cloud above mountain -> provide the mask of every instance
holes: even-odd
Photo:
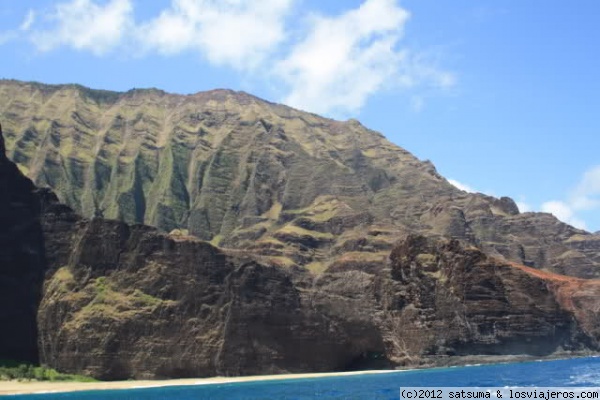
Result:
[[[600,165],[588,169],[582,176],[573,190],[567,195],[564,201],[555,200],[547,202],[542,205],[542,211],[549,212],[561,220],[569,223],[576,227],[583,229],[588,229],[584,219],[579,215],[588,212],[597,211],[600,207]]]
[[[434,88],[441,91],[456,85],[455,74],[440,68],[417,49],[404,46],[402,40],[411,14],[395,0],[366,0],[356,8],[343,10],[336,15],[326,15],[315,12],[296,0],[264,0],[259,2],[244,0],[172,0],[154,15],[141,18],[139,11],[144,2],[132,0],[67,0],[58,3],[48,10],[30,10],[18,31],[0,34],[0,42],[21,38],[30,42],[39,53],[46,53],[65,48],[90,53],[98,57],[144,57],[154,55],[169,57],[192,53],[208,64],[233,70],[248,78],[272,87],[281,101],[301,109],[336,116],[346,116],[357,113],[373,95],[383,91],[416,91]],[[419,98],[418,110],[424,107],[423,98],[413,94],[409,98]]]
[[[580,229],[589,230],[584,214],[600,210],[600,164],[590,168],[582,174],[578,182],[573,189],[568,192],[564,199],[560,200],[555,199],[543,202],[537,209],[540,211],[550,213],[560,220],[573,226]],[[454,179],[447,179],[451,184],[464,191],[472,193],[477,191],[471,186]],[[517,201],[518,208],[522,212],[532,211],[537,208],[523,201]]]
[[[402,34],[410,14],[390,0],[368,0],[360,7],[335,17],[312,16],[305,36],[291,48],[290,53],[276,64],[276,72],[288,86],[290,90],[284,101],[289,104],[304,109],[311,109],[316,105],[316,112],[326,112],[330,110],[343,109],[355,110],[360,109],[369,95],[379,90],[386,81],[394,79],[394,75],[399,75],[399,67],[409,61],[407,51],[398,51],[394,49]]]
[[[474,193],[477,191],[474,189],[470,186],[464,183],[458,181],[454,179],[448,179],[449,184],[450,183],[457,188],[463,191],[470,193]]]
[[[76,50],[87,51],[99,56],[105,55],[121,44],[134,27],[133,14],[133,5],[130,0],[112,0],[102,6],[91,0],[73,0],[69,2],[57,4],[51,12],[47,14],[42,24],[43,28],[36,28],[32,21],[29,25],[30,29],[33,24],[34,29],[30,34],[30,39],[40,52],[47,52],[62,47],[68,47]]]
[[[203,55],[208,61],[216,65],[226,65],[239,69],[254,68],[263,63],[287,37],[285,22],[292,8],[293,0],[263,0],[256,2],[233,0],[172,0],[170,7],[161,12],[159,16],[138,26],[136,39],[148,51],[155,51],[167,55],[175,54],[185,51],[196,51]]]

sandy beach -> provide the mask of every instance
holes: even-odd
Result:
[[[7,381],[0,381],[0,395],[46,393],[100,390],[128,389],[172,386],[199,385],[229,383],[256,381],[312,378],[339,376],[348,376],[366,374],[374,374],[400,372],[397,370],[380,370],[376,371],[361,371],[351,372],[329,373],[288,374],[276,375],[253,376],[241,377],[219,377],[164,380],[126,381],[102,382],[29,382]]]

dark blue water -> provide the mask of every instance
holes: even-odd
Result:
[[[208,400],[263,400],[345,399],[378,400],[399,399],[399,387],[404,386],[433,386],[444,387],[463,386],[536,386],[541,387],[588,386],[600,386],[600,358],[582,358],[578,359],[448,368],[353,376],[238,383],[125,390],[97,391],[57,394],[9,396],[13,399],[24,400],[56,400],[60,399],[85,400],[193,400],[197,399]]]

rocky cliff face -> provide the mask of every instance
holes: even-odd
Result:
[[[61,204],[46,201],[43,223],[50,267],[38,318],[42,361],[63,370],[82,372],[105,379],[181,377],[315,371],[334,371],[364,368],[389,368],[394,366],[443,365],[455,356],[484,355],[526,355],[543,356],[562,352],[598,350],[600,282],[560,276],[490,258],[476,248],[465,247],[457,241],[410,235],[397,244],[388,261],[338,260],[334,269],[316,276],[303,269],[264,265],[254,260],[222,252],[207,243],[191,238],[164,235],[152,228],[99,219],[83,221]]]
[[[389,310],[391,326],[396,328],[392,339],[410,361],[415,354],[423,356],[489,354],[523,354],[546,355],[559,350],[575,350],[585,348],[598,348],[598,338],[595,332],[598,327],[597,311],[582,315],[590,306],[594,310],[598,302],[596,297],[600,292],[600,281],[574,279],[504,262],[487,256],[478,249],[462,246],[455,240],[434,240],[419,236],[411,236],[392,251],[390,258],[390,279],[385,286],[383,300],[384,308]],[[572,299],[585,296],[588,303],[580,302]]]
[[[356,121],[338,122],[263,101],[245,93],[219,90],[187,96],[173,95],[157,90],[135,90],[124,93],[97,91],[73,85],[54,86],[12,81],[0,81],[0,118],[5,121],[8,155],[38,185],[51,187],[61,200],[86,217],[99,216],[155,226],[167,232],[178,228],[223,247],[250,251],[280,265],[304,267],[318,273],[336,264],[338,258],[385,259],[397,234],[410,232],[463,239],[498,257],[539,268],[580,277],[597,277],[600,272],[600,240],[595,236],[563,224],[548,214],[530,213],[520,214],[513,200],[461,192],[439,176],[430,162],[422,162]]]
[[[226,255],[211,245],[193,238],[170,237],[144,225],[129,226],[121,222],[96,219],[91,221],[78,219],[67,209],[53,205],[48,211],[44,229],[49,245],[60,251],[47,257],[52,268],[45,285],[44,298],[39,310],[40,347],[42,361],[63,370],[81,372],[103,379],[152,378],[244,375],[304,371],[333,371],[344,367],[355,339],[341,328],[355,324],[347,320],[339,327],[303,302],[303,295],[294,284],[290,273],[282,269]],[[73,239],[65,243],[53,243],[52,238],[58,238],[57,230],[64,233],[65,226]],[[57,226],[56,220],[69,221]]]
[[[285,268],[264,264],[243,253],[227,254],[209,244],[191,237],[167,235],[151,227],[101,219],[84,220],[46,191],[36,191],[8,160],[0,164],[0,176],[13,183],[11,191],[0,191],[0,200],[26,198],[32,202],[21,209],[31,209],[29,223],[43,233],[43,241],[17,235],[11,245],[18,250],[33,242],[36,256],[20,264],[21,274],[12,269],[0,276],[1,292],[12,294],[0,307],[1,314],[14,309],[15,299],[27,298],[28,324],[6,324],[15,328],[7,343],[25,343],[31,355],[35,350],[36,333],[41,362],[61,370],[88,374],[103,379],[151,378],[257,374],[445,364],[454,356],[514,354],[547,355],[559,352],[598,350],[600,282],[556,275],[490,258],[476,248],[465,247],[457,241],[410,235],[396,244],[388,261],[355,257],[338,258],[335,266],[317,276],[302,268]],[[35,327],[32,311],[36,311],[39,282],[32,277],[46,276]],[[4,253],[3,265],[15,265],[22,252]],[[1,224],[0,231],[4,239],[15,225]]]
[[[312,275],[302,270],[290,270],[263,264],[239,255],[227,255],[209,244],[190,237],[169,236],[149,227],[99,219],[85,220],[78,217],[68,208],[51,199],[45,202],[43,224],[48,252],[48,269],[43,298],[38,314],[41,361],[62,370],[83,373],[103,379],[152,378],[263,374],[268,373],[345,370],[364,354],[374,348],[383,354],[383,344],[377,324],[370,319],[368,307],[346,315],[330,308],[328,299],[314,300],[316,293]],[[356,287],[348,287],[345,296],[356,297]]]
[[[33,362],[38,360],[36,313],[40,300],[45,267],[44,247],[40,217],[40,206],[35,187],[30,180],[20,174],[16,166],[6,158],[4,143],[0,127],[0,327],[0,359],[17,359]]]
[[[154,378],[345,370],[445,364],[462,355],[532,355],[537,357],[560,353],[598,350],[600,282],[549,274],[491,259],[479,250],[461,246],[457,241],[409,236],[395,247],[389,261],[376,269],[356,262],[338,262],[337,270],[316,276],[302,269],[285,269],[226,254],[198,239],[167,236],[151,228],[98,219],[90,221],[76,219],[63,208],[49,212],[47,220],[69,219],[74,240],[66,248],[50,240],[57,236],[53,224],[43,223],[48,244],[61,251],[48,257],[51,266],[38,315],[42,361],[61,370],[88,374],[103,379]]]

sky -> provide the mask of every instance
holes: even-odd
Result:
[[[327,0],[0,0],[0,78],[56,83],[77,83],[94,88],[123,91],[133,88],[153,87],[184,94],[217,88],[243,90],[257,96],[336,119],[354,118],[421,158],[431,160],[441,174],[463,190],[513,197],[522,211],[549,211],[561,220],[588,231],[600,231],[600,4],[597,0],[560,1],[552,0]]]

